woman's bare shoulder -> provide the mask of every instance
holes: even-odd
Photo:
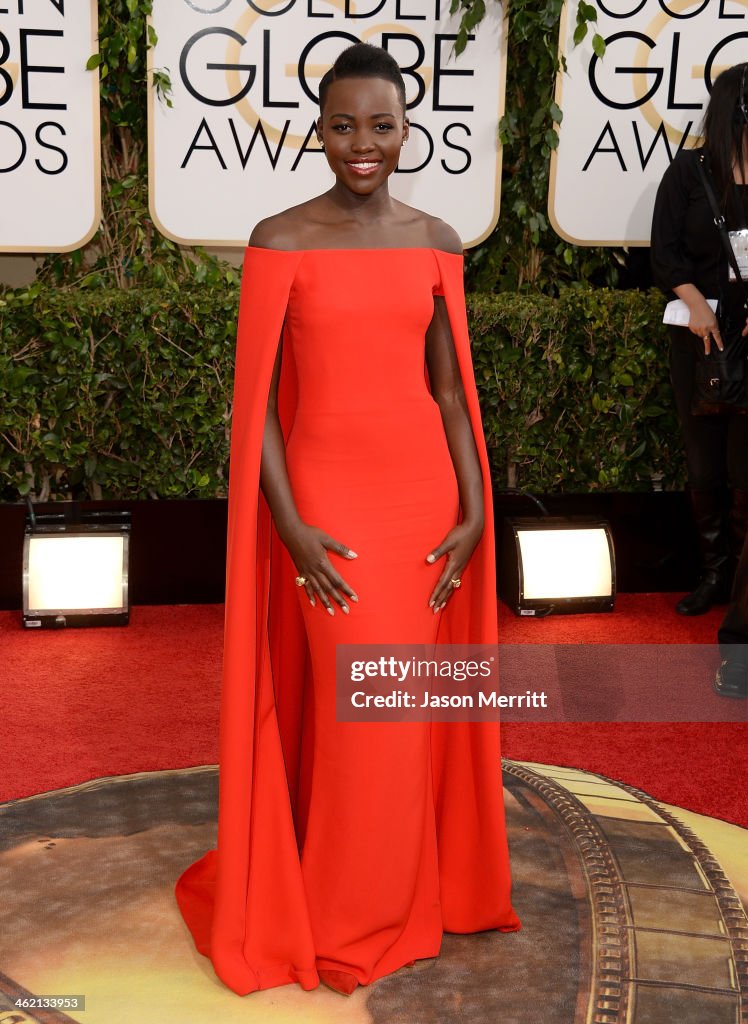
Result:
[[[450,225],[439,218],[429,216],[429,232],[432,240],[431,245],[433,248],[456,254],[462,255],[463,251],[463,244],[456,230]]]
[[[448,223],[437,217],[403,203],[397,203],[401,211],[401,221],[410,238],[424,246],[458,254],[463,254],[463,246],[459,235]]]
[[[456,230],[445,221],[413,206],[408,206],[401,202],[401,221],[414,245],[419,245],[429,249],[442,249],[444,252],[462,254],[462,243]]]
[[[305,221],[314,200],[310,200],[259,221],[252,230],[249,240],[248,245],[255,247],[290,251],[304,248],[304,227]]]

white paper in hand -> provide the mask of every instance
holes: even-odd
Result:
[[[682,300],[678,299],[670,301],[666,306],[663,317],[663,323],[688,327],[690,318],[690,313],[688,305]],[[706,299],[712,311],[716,312],[718,301],[717,299]]]

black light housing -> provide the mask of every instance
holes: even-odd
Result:
[[[614,545],[609,524],[596,517],[544,517],[505,518],[502,533],[498,585],[499,597],[519,616],[539,616],[554,613],[600,612],[613,610],[615,600],[616,574]]]
[[[29,512],[25,528],[23,551],[23,627],[28,628],[61,628],[74,626],[125,625],[129,622],[129,546],[131,522],[130,512],[98,512],[70,518],[63,514],[37,515],[28,501]]]

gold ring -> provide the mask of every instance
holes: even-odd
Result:
[[[300,575],[295,578],[295,582],[298,587],[303,587],[308,582],[306,576]]]
[[[450,579],[450,582],[452,586],[456,589],[458,589],[461,585],[461,580],[458,576],[458,578],[454,578]]]

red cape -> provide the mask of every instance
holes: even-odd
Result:
[[[220,717],[220,761],[217,847],[189,867],[176,882],[176,899],[199,952],[210,958],[219,978],[238,995],[295,981],[307,990],[319,984],[294,824],[294,813],[300,778],[300,741],[305,689],[310,683],[306,638],[294,582],[296,570],[277,534],[259,484],[262,442],[269,387],[292,281],[305,252],[248,248],[245,253],[239,310],[230,463],[224,657]],[[511,907],[500,768],[498,722],[432,722],[432,749],[442,911],[444,931],[514,930],[520,925]],[[458,600],[450,600],[441,614],[438,643],[497,643],[494,535],[490,474],[470,353],[461,256],[434,250],[483,474],[485,530],[464,577]],[[291,345],[284,345],[278,403],[284,437],[288,437],[296,406],[296,375]],[[463,839],[479,833],[486,838],[479,851]],[[488,904],[486,894],[499,892],[501,900]]]

